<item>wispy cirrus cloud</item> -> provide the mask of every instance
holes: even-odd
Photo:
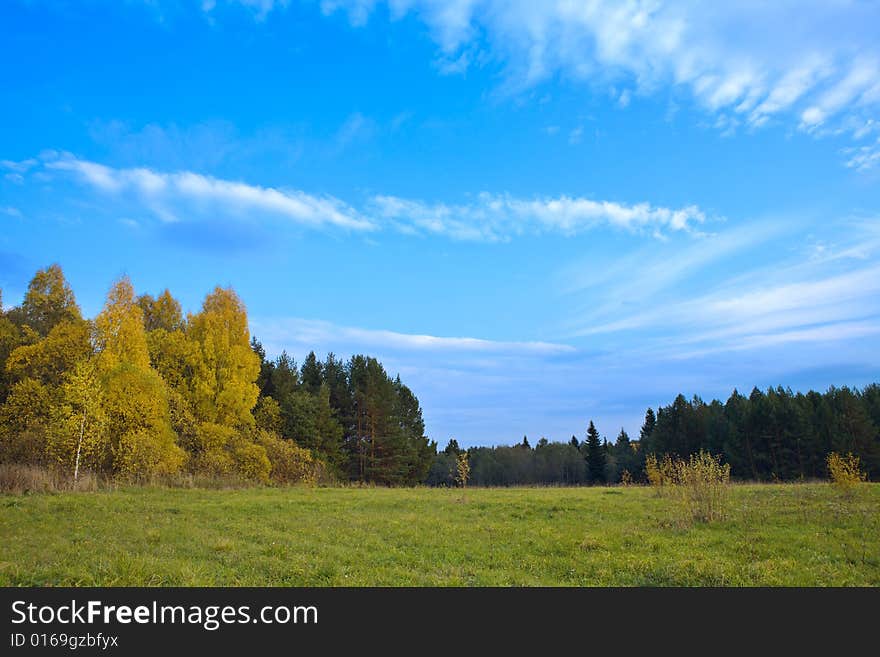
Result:
[[[606,268],[594,260],[579,279],[579,263],[572,263],[560,272],[559,280],[567,284],[561,291],[572,312],[558,334],[571,341],[585,340],[599,348],[612,349],[621,362],[647,361],[656,362],[682,361],[725,362],[730,369],[737,357],[747,358],[754,368],[770,364],[792,370],[805,367],[804,349],[810,349],[809,363],[833,362],[874,363],[870,344],[880,333],[880,235],[875,218],[852,217],[828,223],[824,233],[804,235],[803,224],[808,218],[765,217],[677,247],[674,254],[664,248],[640,250]],[[749,266],[740,266],[743,257],[749,257]]]
[[[79,184],[129,202],[135,207],[127,210],[147,209],[165,222],[178,222],[209,213],[218,218],[234,215],[258,222],[267,217],[280,218],[299,225],[346,229],[360,232],[389,229],[408,234],[435,235],[463,241],[500,242],[524,235],[555,234],[571,236],[602,227],[663,238],[670,233],[695,233],[700,225],[707,221],[707,215],[696,205],[670,208],[643,202],[631,204],[572,196],[526,198],[482,192],[466,203],[431,202],[388,195],[373,195],[358,207],[332,196],[310,194],[302,190],[276,188],[223,179],[190,171],[165,172],[145,167],[119,168],[48,150],[42,157],[44,170],[66,175]]]
[[[859,127],[874,120],[880,108],[880,42],[875,25],[880,24],[880,6],[874,3],[835,2],[707,3],[685,0],[677,2],[552,1],[542,2],[509,2],[502,0],[459,0],[451,3],[432,0],[324,0],[324,13],[347,12],[355,25],[363,25],[376,6],[387,3],[392,21],[410,13],[426,23],[443,57],[449,61],[467,53],[467,61],[482,61],[473,53],[488,52],[508,65],[508,87],[517,90],[536,85],[559,74],[596,85],[629,85],[636,94],[654,94],[663,89],[686,89],[703,110],[718,117],[717,123],[727,133],[742,127],[756,128],[775,121],[819,134],[843,129],[859,140]],[[632,93],[626,89],[620,105],[630,102]]]
[[[880,102],[880,46],[875,25],[880,24],[880,7],[876,3],[804,1],[721,3],[706,3],[695,0],[617,2],[613,0],[527,2],[503,0],[322,0],[319,7],[326,16],[342,11],[354,26],[365,26],[378,7],[386,5],[392,22],[411,14],[426,24],[438,47],[441,62],[456,62],[447,72],[461,72],[488,59],[480,54],[491,54],[491,60],[507,62],[509,89],[521,90],[558,75],[611,87],[629,84],[619,95],[620,107],[628,106],[633,92],[650,95],[664,88],[685,88],[706,111],[719,115],[725,132],[741,127],[759,127],[776,119],[811,132],[824,132],[833,121],[859,139],[860,126],[875,122]],[[224,3],[250,6],[259,19],[288,6],[287,0],[228,0]],[[211,2],[205,7],[210,13],[217,3]]]
[[[860,172],[864,172],[874,168],[880,164],[880,136],[874,143],[854,147],[848,147],[842,150],[846,158],[845,165],[848,167]]]
[[[29,158],[21,161],[10,160],[6,159],[0,160],[0,168],[17,173],[24,173],[38,165],[38,160],[33,158]]]
[[[640,319],[640,314],[633,315],[633,308],[645,309],[663,304],[670,292],[694,287],[695,280],[706,286],[721,272],[725,271],[749,253],[756,253],[781,236],[790,236],[799,232],[800,226],[790,219],[777,219],[770,221],[750,221],[737,225],[722,225],[719,230],[682,244],[653,242],[624,255],[616,254],[607,262],[601,262],[593,253],[562,267],[557,274],[555,284],[571,311],[570,319],[564,323],[564,332],[576,335],[588,333],[602,324],[624,322],[627,327]],[[833,246],[818,242],[813,249],[825,248],[828,257]],[[664,311],[657,310],[657,316],[662,317]]]
[[[29,170],[38,165],[38,160],[31,158],[28,159],[20,161],[5,159],[0,161],[0,170],[5,170],[4,179],[15,184],[24,184],[24,176]]]
[[[839,342],[880,333],[880,266],[873,262],[839,273],[812,271],[801,264],[799,279],[787,280],[795,271],[781,272],[781,280],[744,282],[735,280],[720,285],[711,292],[660,304],[640,312],[588,323],[575,334],[584,337],[628,333],[643,334],[656,352],[674,358],[690,358],[718,352],[740,351],[805,342]]]
[[[608,201],[598,201],[587,198],[563,196],[554,198],[523,199],[507,195],[480,193],[473,202],[462,204],[433,203],[390,196],[375,196],[370,204],[376,216],[398,223],[404,230],[448,236],[459,240],[499,241],[527,233],[554,233],[573,235],[599,227],[606,226],[630,231],[661,235],[666,231],[690,231],[706,220],[705,214],[696,205],[675,209],[653,206],[649,203],[625,204]]]
[[[201,213],[208,209],[226,214],[235,214],[246,216],[253,212],[276,216],[300,224],[314,227],[330,226],[359,231],[374,230],[374,224],[343,202],[333,197],[312,195],[298,190],[279,189],[226,180],[188,171],[170,173],[158,172],[148,168],[116,168],[66,155],[45,162],[46,169],[71,173],[80,181],[100,191],[110,194],[132,193],[165,221],[177,221],[181,210],[197,210]]]
[[[341,326],[327,321],[296,318],[258,318],[251,321],[254,331],[270,345],[284,345],[288,348],[304,345],[309,348],[330,349],[345,345],[352,349],[367,348],[409,352],[414,351],[421,352],[507,354],[546,356],[575,352],[571,345],[536,341],[501,341],[467,337],[442,337],[424,334],[403,333],[394,331]]]

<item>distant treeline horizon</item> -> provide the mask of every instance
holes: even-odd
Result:
[[[685,458],[702,450],[715,454],[731,465],[731,476],[739,480],[774,481],[827,478],[826,457],[831,452],[855,454],[872,481],[880,478],[880,385],[875,383],[862,388],[832,387],[825,392],[794,393],[788,388],[753,389],[747,397],[734,390],[726,402],[716,400],[706,403],[698,396],[688,399],[680,393],[670,405],[647,409],[639,435],[633,438],[622,428],[613,443],[603,439],[591,420],[583,438],[573,435],[567,443],[540,438],[533,446],[526,436],[517,444],[461,448],[454,438],[435,456],[426,484],[437,486],[454,486],[458,454],[467,453],[470,466],[469,485],[486,486],[535,485],[588,485],[646,481],[645,464],[648,454]]]

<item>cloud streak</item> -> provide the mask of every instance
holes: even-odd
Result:
[[[230,215],[257,221],[269,216],[313,228],[338,228],[359,232],[389,229],[412,235],[435,235],[463,241],[500,242],[524,235],[555,234],[571,236],[604,227],[661,237],[671,233],[694,233],[708,218],[698,206],[690,205],[674,209],[643,202],[631,204],[572,196],[525,198],[482,192],[466,203],[436,203],[387,195],[374,195],[359,208],[332,196],[318,196],[300,190],[280,189],[221,179],[191,171],[163,172],[144,167],[118,168],[64,154],[49,152],[44,158],[44,169],[66,175],[75,181],[101,193],[127,200],[147,208],[164,222],[173,223],[188,219],[191,215],[220,217]]]
[[[817,342],[842,342],[880,333],[880,266],[872,263],[843,273],[815,274],[805,279],[752,284],[741,288],[736,282],[721,286],[713,292],[674,302],[663,303],[647,311],[593,324],[576,333],[582,337],[620,334],[624,332],[647,332],[653,348],[673,358],[692,358],[718,352],[751,350],[794,343]]]
[[[569,345],[536,341],[499,341],[468,337],[441,337],[423,334],[413,334],[390,331],[341,326],[326,321],[295,318],[265,319],[252,319],[253,331],[269,345],[276,345],[279,352],[281,348],[304,345],[311,349],[332,348],[336,345],[347,345],[351,348],[377,348],[395,351],[485,354],[513,354],[539,356],[550,356],[575,352],[574,348]]]
[[[514,236],[529,233],[556,233],[571,236],[602,226],[608,226],[633,232],[646,232],[658,236],[667,231],[690,231],[707,219],[705,215],[697,206],[688,206],[678,209],[652,206],[648,202],[629,205],[607,201],[596,201],[588,198],[563,196],[556,198],[523,199],[510,196],[480,193],[474,202],[463,204],[430,203],[391,196],[377,196],[372,199],[372,211],[384,220],[396,222],[403,231],[443,235],[462,240],[487,241],[502,241]]]
[[[175,221],[179,219],[176,209],[181,203],[195,205],[201,212],[207,209],[242,215],[254,212],[276,216],[300,224],[314,227],[331,226],[358,231],[367,231],[376,228],[371,222],[345,203],[333,197],[312,195],[298,190],[285,190],[220,179],[188,171],[165,173],[143,168],[118,169],[69,156],[63,156],[45,163],[47,169],[69,172],[88,185],[100,191],[111,194],[133,193],[142,200],[165,221]]]

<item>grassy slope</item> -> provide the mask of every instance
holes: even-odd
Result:
[[[671,502],[644,488],[470,489],[464,502],[460,491],[432,489],[255,489],[234,491],[139,489],[89,493],[0,496],[0,585],[880,585],[880,484],[864,485],[855,501],[845,502],[828,484],[735,486],[731,492],[729,520],[709,525],[680,527]]]

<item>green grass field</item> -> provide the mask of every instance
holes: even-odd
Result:
[[[727,520],[689,526],[678,520],[673,500],[658,497],[648,488],[554,488],[468,489],[463,500],[460,490],[323,488],[217,490],[141,488],[102,492],[0,496],[0,585],[276,585],[280,586],[441,585],[533,586],[538,585],[880,585],[880,484],[865,484],[851,501],[826,484],[732,486]]]

